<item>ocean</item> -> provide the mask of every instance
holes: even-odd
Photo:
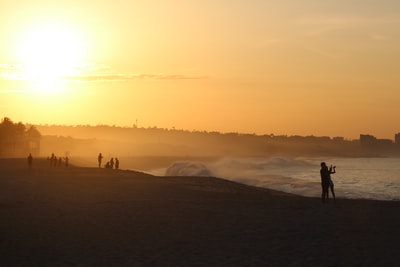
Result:
[[[303,196],[314,197],[321,197],[320,173],[320,164],[323,160],[328,166],[332,165],[336,166],[336,173],[331,175],[335,186],[336,198],[391,200],[400,200],[400,158],[289,158],[285,157],[255,158],[223,158],[214,162],[176,162],[168,167],[150,171],[148,172],[156,175],[205,176],[214,176],[253,186],[268,188]]]

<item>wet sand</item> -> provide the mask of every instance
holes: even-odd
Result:
[[[397,266],[400,261],[399,245],[400,229],[400,202],[338,199],[335,203],[322,204],[320,199],[295,196],[275,191],[252,187],[216,178],[202,177],[158,177],[139,172],[107,169],[72,167],[49,167],[49,161],[34,159],[33,169],[29,171],[26,159],[0,159],[0,266]]]

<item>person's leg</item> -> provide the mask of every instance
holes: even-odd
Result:
[[[334,187],[332,184],[330,187],[333,197],[334,201],[335,199]]]
[[[324,189],[326,201],[329,201],[329,184],[327,183],[324,184]]]

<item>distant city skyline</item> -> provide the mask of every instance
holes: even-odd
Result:
[[[22,2],[6,0],[1,3],[0,48],[0,115],[16,121],[37,124],[94,125],[100,124],[126,126],[172,128],[189,130],[286,135],[343,137],[356,140],[362,133],[393,140],[396,133],[400,132],[399,122],[400,77],[398,73],[400,66],[400,2],[392,0],[374,1],[324,1],[314,0],[262,1],[212,0],[130,1],[48,1]]]
[[[299,137],[306,138],[310,137],[321,138],[329,138],[333,140],[337,139],[346,140],[360,140],[362,139],[379,141],[390,140],[394,143],[400,143],[400,132],[394,133],[392,138],[387,138],[381,137],[366,133],[361,133],[355,138],[347,138],[343,136],[331,136],[327,135],[321,136],[310,134],[312,135],[299,135],[293,134],[293,135],[269,133],[264,133],[258,134],[256,133],[232,131],[228,132],[210,131],[198,129],[191,129],[193,130],[174,128],[176,127],[169,128],[153,126],[143,127],[139,126],[136,124],[130,126],[108,125],[103,124],[95,125],[62,125],[36,124],[35,127],[52,129],[50,128],[59,128],[64,129],[71,128],[75,129],[84,128],[94,128],[98,127],[103,128],[135,129],[155,129],[159,130],[192,132],[197,133],[218,133],[223,135],[227,134],[250,135],[264,136],[279,137]],[[63,131],[52,131],[52,134],[63,136]],[[68,135],[69,133],[65,134]]]

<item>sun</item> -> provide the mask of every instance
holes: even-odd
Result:
[[[57,80],[61,80],[67,77],[77,75],[78,66],[84,62],[85,46],[84,38],[79,33],[79,31],[68,25],[59,23],[49,22],[48,23],[35,25],[26,30],[21,32],[21,36],[17,48],[17,53],[19,60],[23,66],[23,76],[28,80],[41,84],[52,84]],[[51,90],[57,90],[56,87]]]

